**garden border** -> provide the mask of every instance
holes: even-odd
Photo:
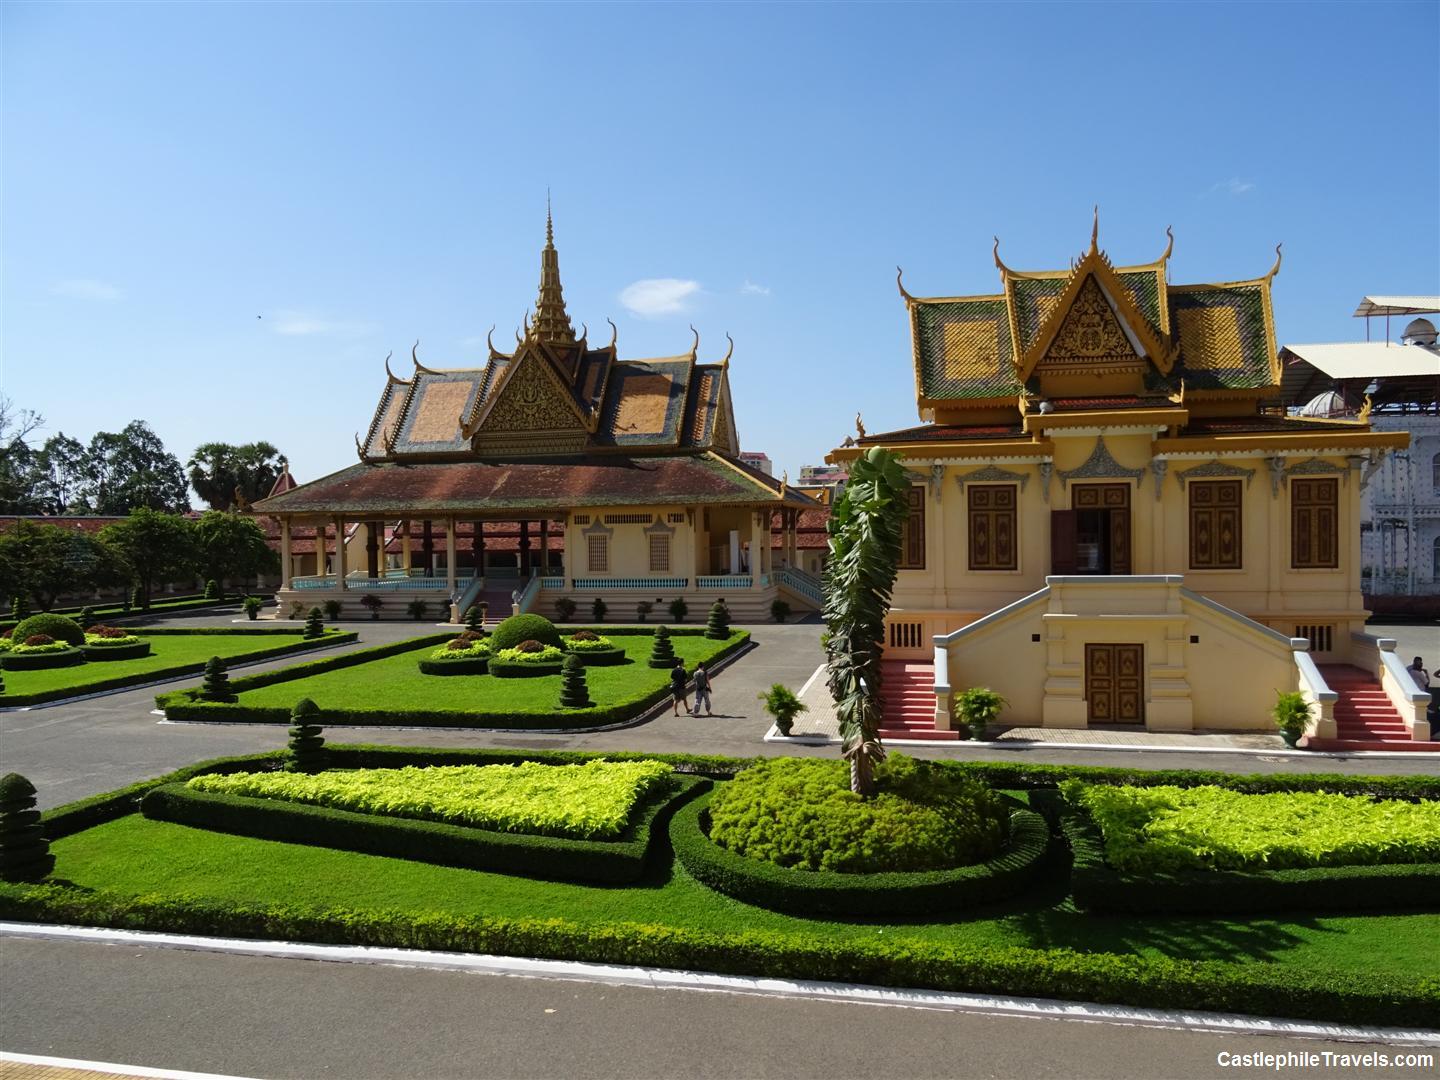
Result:
[[[945,870],[861,874],[829,873],[789,869],[734,853],[714,843],[708,835],[708,797],[702,796],[679,810],[671,820],[669,834],[677,859],[695,880],[729,897],[786,914],[829,916],[885,916],[934,915],[1010,899],[1034,885],[1046,870],[1053,837],[1042,815],[1023,807],[1011,810],[1011,835],[999,854],[981,863]]]
[[[1106,863],[1104,837],[1089,812],[1060,799],[1060,825],[1072,851],[1071,891],[1077,905],[1087,910],[1108,913],[1150,913],[1219,915],[1305,908],[1316,912],[1384,910],[1411,907],[1433,907],[1440,892],[1440,863],[1392,863],[1284,869],[1264,871],[1200,870],[1145,874],[1117,870]]]
[[[404,726],[504,730],[559,730],[586,729],[638,720],[670,698],[670,688],[667,683],[642,696],[614,705],[545,713],[488,712],[448,710],[322,710],[326,726],[383,727]],[[290,712],[287,708],[250,706],[235,702],[205,702],[193,688],[157,696],[156,703],[170,722],[289,724]],[[445,632],[355,651],[309,664],[301,664],[231,681],[231,690],[236,693],[355,665],[454,639],[454,633]],[[751,647],[751,633],[747,630],[734,630],[736,637],[704,662],[708,665],[719,664]],[[704,627],[696,627],[697,637]]]
[[[76,701],[117,692],[166,683],[204,673],[206,661],[201,661],[112,677],[77,687],[27,694],[6,693],[0,696],[0,711],[11,709]],[[273,634],[296,638],[293,642],[243,654],[226,661],[227,666],[243,666],[281,657],[359,641],[358,632],[326,630],[324,637],[308,639],[299,638],[293,630],[273,630],[269,628],[257,631],[253,629],[239,633],[257,636]],[[166,635],[186,635],[203,636],[237,633],[228,628],[203,627],[192,630],[169,628],[155,630],[137,629],[137,636]]]
[[[641,877],[652,843],[676,803],[695,786],[709,781],[679,776],[634,809],[636,815],[618,839],[601,841],[509,832],[414,818],[351,811],[291,801],[192,790],[180,781],[150,789],[140,801],[140,811],[146,818],[261,839],[303,844],[428,863],[553,880],[614,884],[633,882]]]

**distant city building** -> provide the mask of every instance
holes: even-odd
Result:
[[[768,476],[774,476],[774,468],[772,460],[764,452],[750,451],[743,451],[738,454],[738,458],[741,462],[754,468]]]
[[[848,471],[844,466],[824,464],[826,465],[803,465],[800,470],[797,486],[804,488],[818,487],[829,488],[842,488],[848,478]]]
[[[1284,346],[1282,350],[1284,403],[1292,414],[1312,418],[1368,418],[1373,431],[1409,431],[1410,448],[1367,462],[1362,474],[1361,529],[1361,575],[1367,606],[1380,611],[1440,609],[1434,598],[1440,598],[1440,351],[1435,324],[1425,316],[1440,312],[1440,296],[1366,296],[1354,314],[1367,320],[1366,342]],[[1397,345],[1389,340],[1390,319],[1396,317],[1410,318]],[[1386,318],[1386,341],[1371,341],[1371,321]]]

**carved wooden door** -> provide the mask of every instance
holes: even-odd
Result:
[[[1143,646],[1138,644],[1087,644],[1085,648],[1085,689],[1089,722],[1107,724],[1143,723]]]

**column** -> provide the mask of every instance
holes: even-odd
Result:
[[[455,530],[456,522],[454,517],[446,517],[447,590],[453,595],[456,585],[456,539]]]
[[[752,590],[761,589],[761,577],[764,565],[764,553],[769,543],[769,508],[752,508],[751,514],[750,545],[750,572],[752,579]]]
[[[326,571],[326,524],[322,521],[316,524],[314,529],[316,558],[316,575],[323,577]]]
[[[291,528],[290,517],[282,517],[280,523],[281,589],[287,589],[291,587],[292,579]]]
[[[424,519],[422,525],[422,559],[424,566],[424,573],[426,577],[432,577],[434,572],[433,563],[434,548],[432,530],[432,523],[430,519]]]
[[[348,589],[347,577],[347,565],[344,522],[343,517],[337,516],[334,521],[336,538],[335,569],[338,588]]]
[[[550,571],[550,563],[548,547],[549,535],[549,524],[548,519],[541,519],[540,526],[540,556],[541,576],[547,575]]]
[[[407,518],[403,522],[401,534],[402,550],[402,564],[406,577],[410,576],[412,568],[411,537],[411,520]]]
[[[377,523],[369,520],[365,523],[366,533],[366,543],[367,575],[372,579],[379,577],[379,546],[377,536]]]
[[[472,544],[472,552],[474,559],[476,577],[484,577],[486,544],[484,534],[484,520],[478,520],[473,523],[474,537]]]
[[[531,565],[529,530],[529,520],[520,520],[519,525],[519,539],[518,543],[519,555],[519,570],[522,581],[528,578]]]

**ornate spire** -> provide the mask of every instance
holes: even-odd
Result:
[[[552,345],[573,346],[576,342],[575,334],[565,308],[558,264],[558,254],[553,242],[553,223],[547,191],[546,243],[542,251],[539,291],[534,318],[527,331],[538,340]]]

